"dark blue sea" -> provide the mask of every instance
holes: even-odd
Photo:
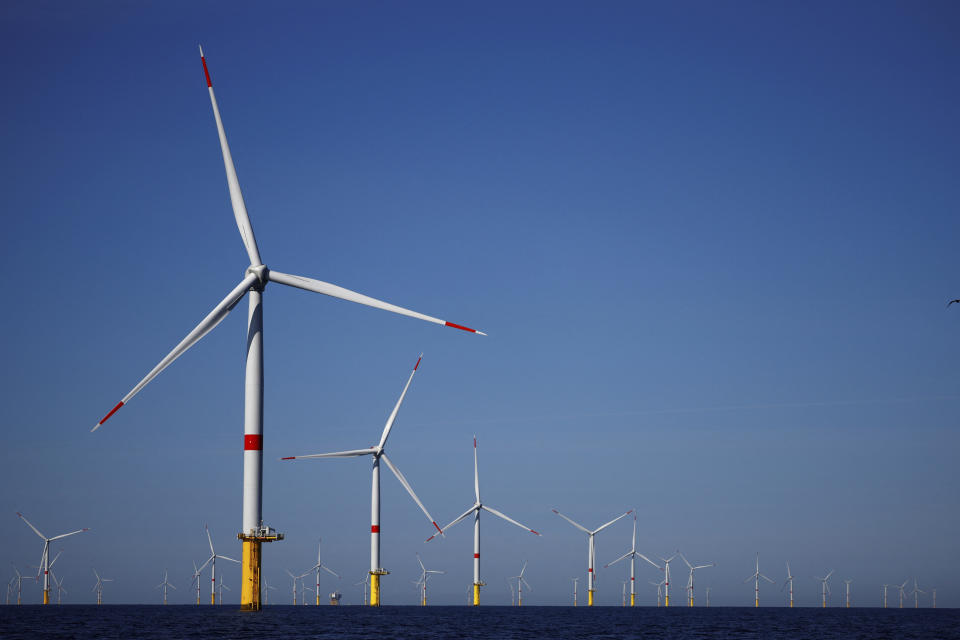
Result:
[[[651,638],[692,639],[696,638],[821,639],[915,639],[931,640],[960,638],[960,609],[729,608],[517,607],[418,606],[373,608],[360,606],[320,607],[270,606],[259,612],[242,612],[232,607],[87,605],[41,606],[0,606],[0,638],[118,638],[219,638],[260,640],[302,638],[366,638],[384,640],[395,638],[429,639],[448,638],[510,639]]]

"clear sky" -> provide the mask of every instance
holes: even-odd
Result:
[[[472,504],[471,438],[478,438],[483,500],[544,534],[539,539],[495,518],[483,518],[483,603],[509,603],[505,580],[527,560],[530,604],[566,604],[573,577],[586,574],[586,537],[549,511],[552,507],[591,527],[636,507],[642,553],[667,556],[679,548],[694,562],[719,564],[697,573],[698,602],[711,585],[713,604],[751,604],[754,554],[779,587],[791,562],[799,605],[817,603],[815,576],[835,568],[834,605],[844,578],[853,578],[854,604],[879,605],[881,585],[918,577],[921,588],[937,587],[939,606],[960,606],[957,482],[960,306],[944,307],[960,294],[958,86],[960,11],[955,3],[611,2],[374,3],[46,2],[14,0],[0,4],[2,258],[4,281],[0,519],[8,536],[3,563],[36,564],[42,544],[13,514],[18,509],[49,535],[86,526],[93,531],[64,541],[60,568],[71,602],[92,602],[93,568],[114,579],[105,592],[107,602],[160,602],[154,586],[169,567],[176,602],[190,602],[190,563],[208,555],[203,525],[209,523],[220,553],[239,554],[244,313],[239,309],[93,435],[92,426],[241,279],[248,261],[234,223],[197,44],[204,47],[261,254],[270,268],[319,278],[490,333],[486,339],[272,284],[265,292],[266,361],[264,515],[288,539],[265,550],[265,577],[289,600],[287,568],[301,572],[312,564],[318,537],[348,602],[358,602],[369,555],[369,463],[364,460],[278,462],[281,457],[373,445],[420,351],[425,356],[390,441],[391,456],[439,522],[449,522]],[[431,581],[431,602],[460,604],[472,578],[470,523],[425,546],[430,526],[391,475],[383,481],[383,602],[415,604],[416,553],[445,574]],[[598,536],[598,561],[608,563],[630,547],[627,519]],[[599,571],[598,603],[618,605],[625,566]],[[655,569],[638,565],[641,604],[653,604]],[[225,567],[230,601],[236,602],[239,568]],[[786,597],[767,585],[761,604],[782,604]],[[686,573],[674,564],[674,587],[684,584]]]

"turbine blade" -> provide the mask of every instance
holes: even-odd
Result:
[[[688,568],[692,569],[694,568],[688,561],[683,554],[678,551],[678,554],[684,562],[688,567]]]
[[[220,323],[243,297],[251,286],[258,281],[258,276],[251,272],[169,353],[112,409],[90,431],[95,431],[140,391],[160,373]]]
[[[578,523],[561,513],[556,509],[552,509],[553,512],[567,521],[582,531],[590,535],[591,533],[590,531]]]
[[[372,447],[368,449],[356,450],[351,450],[338,452],[293,456],[280,458],[280,460],[308,459],[321,458],[356,457],[354,456],[372,455],[376,453],[376,449]]]
[[[775,584],[773,580],[762,574],[760,574],[759,577],[762,578],[772,584]]]
[[[421,568],[425,573],[426,571],[425,566],[424,566],[420,557],[418,553],[416,553],[416,555],[419,565],[420,563]]]
[[[440,532],[440,528],[417,496],[409,483],[399,470],[389,459],[384,452],[380,457],[390,469],[425,515],[429,522]]]
[[[218,555],[217,558],[220,559],[229,561],[240,564],[240,561],[223,555]]]
[[[663,570],[663,568],[661,567],[644,555],[638,552],[637,551],[636,555],[641,558],[643,559],[653,566],[658,569]]]
[[[477,444],[477,440],[475,435],[473,439],[474,457],[475,483],[475,495],[477,504],[480,504],[479,482],[478,469]]]
[[[536,535],[540,536],[540,533],[510,518],[504,514],[496,510],[485,505],[482,505],[481,508],[511,523]]]
[[[22,513],[16,511],[16,513],[36,534],[40,537],[46,541],[47,539],[45,535],[40,532],[37,528],[24,517]]]
[[[212,542],[211,534],[210,534],[208,526],[205,523],[205,528],[208,539],[209,545],[211,551],[211,555],[212,557],[216,555],[213,547]]]
[[[478,507],[477,505],[473,505],[473,506],[453,521],[444,527],[440,529],[439,534],[443,534],[450,528],[460,522],[475,511],[476,511]],[[425,541],[428,542],[435,538],[437,534],[434,534]]]
[[[268,275],[270,281],[305,290],[314,292],[384,310],[433,323],[450,327],[481,335],[487,335],[483,332],[423,314],[404,308],[361,294],[333,284],[309,278],[276,272],[271,270]]]
[[[628,552],[623,555],[615,560],[605,565],[604,564],[604,568],[607,568],[617,563],[622,560],[631,556],[633,552]]]
[[[392,428],[408,389],[417,370],[422,358],[422,352],[406,383],[401,394],[386,423],[378,446],[381,450],[385,446],[387,439]]]
[[[604,529],[608,527],[620,519],[628,515],[634,511],[632,509],[627,512],[621,515],[600,527],[593,532],[594,534],[598,533]]]
[[[252,267],[262,264],[255,238],[243,198],[218,107],[204,55],[201,46],[200,53],[217,128],[234,216]]]
[[[341,576],[335,572],[325,566],[321,565],[320,567],[332,575],[338,578],[341,578]]]

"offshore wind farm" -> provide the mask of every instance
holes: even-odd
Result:
[[[904,6],[286,6],[266,17],[250,5],[228,16],[202,4],[203,29],[174,7],[105,8],[17,3],[0,10],[1,68],[9,86],[23,88],[3,108],[9,125],[4,163],[10,310],[2,317],[8,363],[1,505],[7,516],[7,566],[0,632],[20,633],[39,605],[68,617],[109,610],[120,627],[127,607],[167,607],[189,627],[217,610],[316,622],[363,615],[300,612],[383,609],[428,626],[455,607],[519,608],[498,614],[506,627],[531,631],[545,606],[560,612],[556,627],[575,634],[578,620],[663,625],[685,614],[696,634],[754,611],[769,634],[802,620],[841,637],[844,631],[898,635],[915,624],[949,625],[960,600],[950,561],[955,560],[959,228],[952,115],[960,91],[943,79],[960,58],[960,9],[935,2],[926,11]],[[381,462],[399,482],[380,482]]]

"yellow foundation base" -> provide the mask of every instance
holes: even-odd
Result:
[[[759,606],[759,600],[757,599],[755,599],[755,608],[758,608]]]
[[[380,575],[378,572],[370,571],[370,593],[369,606],[380,606]]]
[[[241,610],[256,611],[261,609],[260,594],[261,562],[262,541],[244,539],[242,543],[241,561],[242,565],[241,590]]]
[[[593,590],[588,590],[588,606],[593,606],[594,604],[594,595],[595,591]]]
[[[479,606],[480,602],[480,591],[481,583],[474,583],[473,588],[474,586],[473,593],[473,606]]]
[[[664,606],[668,607],[669,605],[669,597],[667,594],[664,599]]]
[[[49,590],[44,590],[43,593],[43,604],[45,605],[49,604]]]
[[[212,605],[216,605],[215,593],[211,593],[211,599],[210,604]]]
[[[630,605],[631,607],[635,606],[635,594],[631,593],[630,598]]]

